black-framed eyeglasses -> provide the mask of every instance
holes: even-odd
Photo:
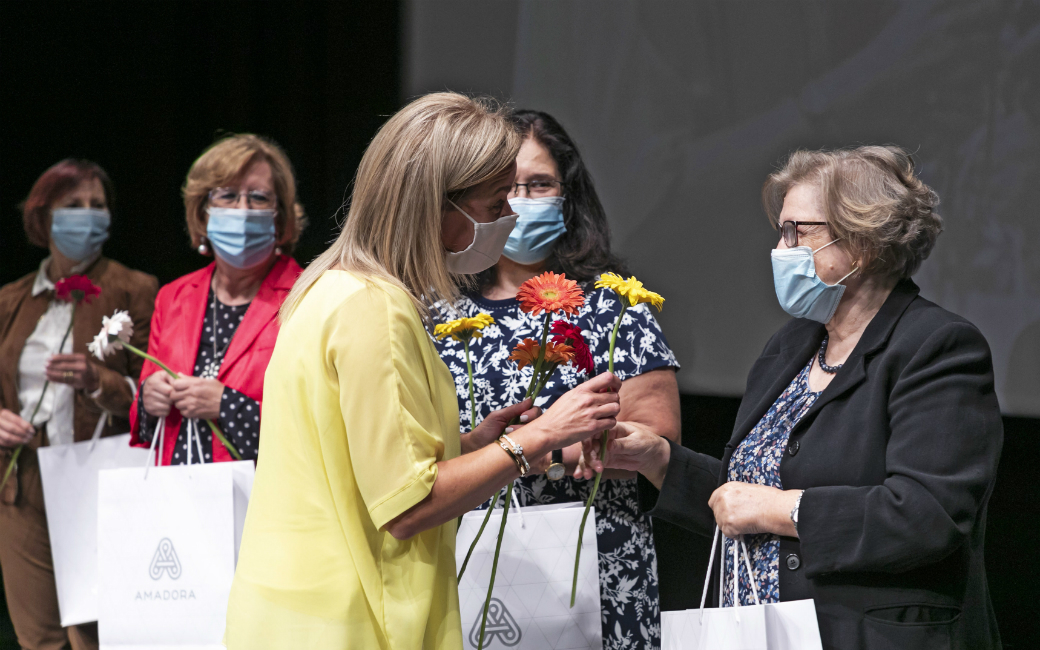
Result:
[[[798,226],[818,226],[820,225],[827,226],[828,222],[814,221],[810,222],[806,221],[785,221],[779,224],[779,228],[778,239],[782,238],[787,246],[791,248],[798,246]]]
[[[514,183],[511,190],[510,196],[519,196],[519,191],[522,186],[524,188],[529,197],[542,197],[551,195],[557,187],[562,187],[562,182],[554,179],[544,179],[531,181],[527,183]]]

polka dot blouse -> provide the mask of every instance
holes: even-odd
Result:
[[[249,304],[230,306],[214,300],[212,288],[207,300],[208,306],[204,321],[193,373],[196,377],[215,378],[235,332],[245,316]],[[260,425],[260,410],[258,402],[225,385],[222,396],[219,417],[215,422],[221,429],[228,440],[238,451],[243,459],[257,459]],[[204,420],[195,420],[195,426],[200,438],[200,445],[193,444],[192,463],[198,462],[200,446],[204,462],[212,462],[213,436]],[[188,420],[183,418],[171,464],[186,464],[188,460]],[[150,443],[157,424],[157,418],[146,413],[139,393],[138,411],[140,415],[140,436],[144,442]]]

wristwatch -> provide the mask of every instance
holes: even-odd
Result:
[[[790,518],[794,526],[796,534],[798,533],[798,525],[800,505],[804,491],[799,493],[796,499],[795,504],[790,514]]]
[[[546,472],[548,480],[555,481],[564,478],[566,471],[563,462],[563,450],[553,450],[551,454],[551,463]]]

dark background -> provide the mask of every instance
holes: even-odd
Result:
[[[13,3],[0,2],[0,125],[0,285],[35,270],[46,253],[27,244],[16,208],[40,173],[65,156],[94,159],[108,171],[116,186],[112,233],[104,252],[129,266],[154,274],[164,283],[202,266],[207,261],[190,249],[178,190],[192,161],[223,132],[254,132],[270,136],[285,148],[296,169],[300,196],[311,222],[297,249],[296,259],[305,265],[335,236],[336,216],[362,152],[379,125],[407,100],[401,94],[401,6],[392,2],[289,3],[152,2]],[[1006,438],[999,479],[990,507],[987,562],[996,613],[1007,648],[1033,648],[1038,637],[1033,604],[1040,563],[1033,545],[1040,536],[1040,489],[1036,483],[1038,419],[1005,418]],[[707,541],[660,522],[656,528],[663,609],[696,607],[709,547]],[[718,456],[728,438],[740,399],[686,395],[682,396],[684,445]],[[16,647],[4,605],[0,605],[0,648]]]

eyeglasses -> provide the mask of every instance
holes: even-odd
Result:
[[[822,222],[816,221],[812,222],[800,221],[783,221],[779,226],[779,238],[783,239],[787,246],[792,248],[798,246],[798,238],[799,234],[797,230],[797,226],[827,226],[828,222]]]
[[[515,197],[519,195],[519,191],[521,187],[525,189],[529,197],[542,197],[551,195],[557,187],[562,187],[562,183],[559,180],[549,179],[547,180],[537,180],[526,183],[514,183],[510,195]]]
[[[276,194],[262,190],[240,190],[236,188],[216,188],[209,193],[210,202],[214,207],[227,208],[233,208],[238,204],[241,196],[245,196],[248,207],[252,209],[270,209],[276,206]]]

